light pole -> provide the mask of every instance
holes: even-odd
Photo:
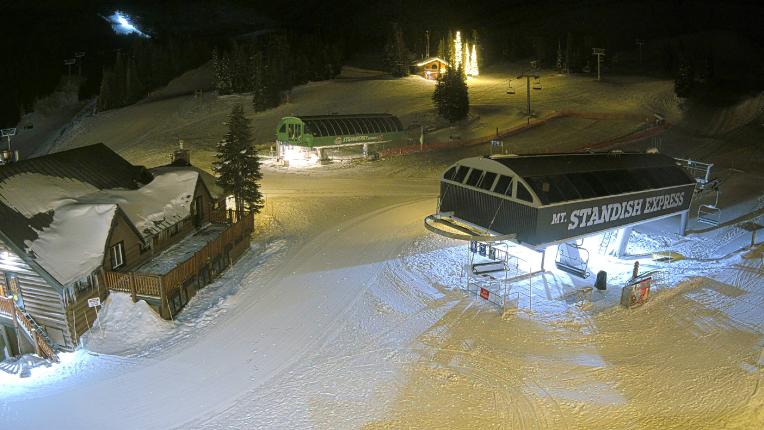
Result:
[[[641,67],[642,65],[643,60],[642,49],[645,42],[643,41],[645,40],[640,39],[636,39],[636,44],[638,45],[639,49],[639,61]]]
[[[425,32],[426,38],[426,53],[425,57],[426,59],[430,58],[430,30],[426,30]]]
[[[603,48],[593,48],[593,55],[597,55],[597,80],[600,81],[601,79],[600,67],[601,63],[601,58],[606,55],[605,54],[605,49]]]
[[[82,72],[82,59],[85,55],[85,52],[81,51],[77,52],[75,52],[74,56],[77,62],[78,66],[78,75],[81,76]]]
[[[14,136],[16,133],[16,128],[8,128],[0,130],[0,136],[7,138],[8,145],[8,149],[7,156],[2,156],[2,162],[6,163],[12,160],[11,140],[11,136]]]
[[[539,80],[539,75],[531,73],[524,73],[516,78],[519,79],[526,78],[527,98],[527,106],[528,122],[530,121],[531,113],[531,77],[535,80]],[[540,89],[534,87],[534,89]]]
[[[71,76],[71,66],[75,64],[76,60],[77,59],[71,58],[73,59],[65,59],[64,61],[64,65],[66,65],[68,69],[68,76]]]

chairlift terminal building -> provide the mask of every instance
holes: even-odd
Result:
[[[633,225],[675,215],[682,215],[682,233],[686,227],[687,217],[696,181],[669,156],[655,153],[575,153],[577,154],[517,155],[466,158],[449,167],[441,178],[438,212],[426,219],[425,226],[436,233],[455,229],[475,236],[509,238],[535,249],[541,249],[550,244],[567,242],[602,231]]]
[[[313,153],[320,159],[325,159],[324,149],[357,146],[363,146],[366,151],[370,145],[394,141],[404,138],[405,134],[402,124],[398,118],[390,114],[382,114],[325,115],[321,116],[295,116],[285,117],[280,120],[276,129],[276,139],[279,157],[289,159],[290,155],[299,154],[303,156]]]

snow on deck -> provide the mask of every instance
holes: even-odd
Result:
[[[63,285],[79,280],[90,274],[100,266],[103,262],[105,246],[117,206],[113,204],[69,204],[56,209],[53,220],[49,227],[38,232],[38,238],[33,241],[26,242],[29,251],[34,253],[34,258],[46,271]]]
[[[183,239],[174,245],[153,258],[151,261],[135,270],[138,272],[159,275],[163,275],[169,272],[177,266],[191,258],[197,252],[209,243],[218,238],[227,227],[221,224],[211,224],[202,230]]]

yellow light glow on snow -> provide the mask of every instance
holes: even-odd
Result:
[[[318,157],[314,152],[299,146],[283,145],[281,148],[281,157],[288,162],[290,167],[302,167],[314,165],[318,163]]]

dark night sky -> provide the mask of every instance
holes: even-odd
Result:
[[[536,1],[429,1],[287,0],[283,1],[223,0],[213,1],[191,0],[146,1],[142,0],[36,0],[32,1],[0,1],[0,24],[4,66],[0,70],[1,95],[0,120],[4,127],[22,102],[29,104],[31,98],[52,91],[64,71],[63,60],[79,49],[88,52],[89,67],[99,70],[105,60],[103,55],[124,43],[98,15],[121,9],[139,18],[140,26],[159,38],[172,34],[193,34],[199,37],[219,38],[269,27],[286,27],[296,32],[320,32],[324,35],[342,41],[348,57],[380,50],[392,21],[399,22],[412,48],[421,47],[425,28],[432,30],[435,40],[449,28],[479,29],[484,48],[494,59],[499,57],[508,39],[536,40],[542,37],[555,42],[570,32],[590,38],[598,44],[614,49],[633,49],[634,38],[663,39],[685,34],[725,31],[734,33],[744,41],[740,55],[751,57],[751,68],[757,69],[764,48],[764,1],[637,1],[592,0]]]

